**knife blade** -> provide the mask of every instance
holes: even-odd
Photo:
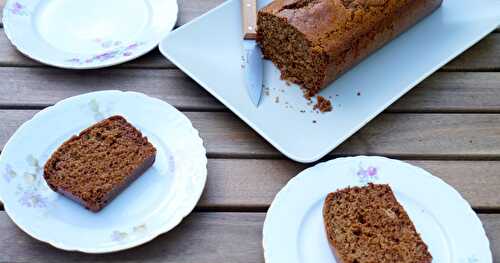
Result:
[[[242,43],[243,51],[243,58],[244,66],[243,64],[245,79],[245,84],[248,95],[255,106],[258,107],[262,93],[263,69],[263,62],[261,50],[256,41],[256,18],[257,14],[256,7],[256,0],[241,0],[243,23],[242,22],[243,30],[243,39]]]
[[[262,93],[263,66],[262,55],[260,48],[254,40],[243,40],[244,59],[245,63],[244,65],[245,85],[249,96],[254,105],[258,107]]]

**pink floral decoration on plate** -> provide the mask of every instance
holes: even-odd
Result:
[[[15,15],[24,16],[28,16],[29,14],[27,10],[26,11],[26,6],[21,4],[18,2],[14,2],[10,8],[8,8],[11,14]]]
[[[136,42],[123,47],[119,47],[114,49],[97,54],[89,58],[84,59],[82,58],[72,58],[65,61],[76,64],[87,64],[97,62],[104,62],[111,59],[121,57],[125,57],[132,56],[134,51],[139,47],[145,44],[143,42]],[[115,43],[121,44],[121,41],[115,41],[111,44],[117,44]]]
[[[98,44],[103,48],[106,49],[112,47],[117,47],[122,45],[122,41],[106,40],[104,40],[100,38],[95,38],[93,41]]]
[[[24,191],[21,195],[19,202],[23,205],[27,207],[34,208],[46,208],[47,206],[48,198],[44,197],[39,193],[32,191]]]
[[[12,187],[16,187],[16,191],[15,193],[18,197],[18,202],[23,206],[30,208],[48,208],[49,200],[45,193],[50,192],[49,187],[45,185],[43,177],[43,169],[38,159],[32,155],[28,155],[26,159],[29,167],[29,171],[15,171],[13,167],[9,164],[6,164],[4,169],[3,176],[7,184],[12,184]],[[13,185],[17,183],[17,187]]]
[[[378,168],[373,166],[369,166],[365,168],[364,168],[362,164],[360,162],[358,170],[355,175],[359,178],[359,182],[364,184],[378,180]]]

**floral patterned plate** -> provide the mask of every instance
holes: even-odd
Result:
[[[81,69],[86,69],[107,67],[128,61],[138,57],[152,50],[173,28],[177,19],[178,6],[176,0],[74,0],[70,1],[60,0],[8,0],[3,11],[3,24],[7,36],[20,52],[33,59],[46,64],[62,68]]]
[[[206,167],[207,161],[205,149],[197,131],[185,115],[163,101],[136,92],[102,91],[69,98],[41,111],[19,128],[10,139],[0,155],[0,196],[9,217],[24,231],[31,236],[61,249],[95,253],[111,252],[126,249],[145,243],[175,227],[186,216],[192,211],[200,197],[205,185],[207,173]],[[143,132],[158,150],[154,165],[99,213],[90,212],[74,202],[52,191],[43,178],[43,165],[54,150],[68,138],[94,123],[112,115],[121,115]]]
[[[390,185],[398,200],[402,204],[424,240],[429,247],[434,262],[445,263],[470,263],[475,262],[492,263],[492,254],[482,224],[467,202],[459,193],[446,183],[422,169],[400,161],[379,157],[361,157],[341,158],[319,164],[302,172],[290,181],[276,196],[268,212],[264,223],[263,236],[264,255],[266,263],[278,263],[282,262],[295,263],[319,262],[330,263],[336,262],[329,246],[323,225],[322,210],[323,201],[327,194],[336,190],[350,186],[360,186],[370,182]]]

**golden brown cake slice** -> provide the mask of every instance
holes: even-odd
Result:
[[[74,136],[60,146],[52,155],[45,165],[44,170],[44,178],[52,189],[81,204],[91,211],[97,212],[104,207],[130,184],[147,170],[154,162],[156,154],[156,149],[141,133],[121,116],[112,116],[82,131],[78,136]]]
[[[432,257],[427,248],[404,209],[397,201],[389,185],[380,185],[370,184],[364,187],[356,187],[348,188],[329,194],[324,202],[323,213],[325,227],[328,239],[337,261],[341,263],[427,263],[432,262]]]

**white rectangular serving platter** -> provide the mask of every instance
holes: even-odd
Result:
[[[321,114],[313,111],[297,86],[290,86],[280,79],[279,71],[271,62],[266,61],[264,67],[264,94],[258,109],[253,105],[245,90],[242,64],[240,0],[229,0],[223,4],[200,17],[170,33],[160,44],[160,51],[171,61],[230,109],[287,157],[300,162],[313,162],[323,157],[362,127],[417,84],[495,29],[500,23],[500,0],[444,0],[442,7],[380,50],[373,54],[321,92],[320,95],[332,99],[333,111]],[[258,5],[262,8],[268,0],[261,0]]]

